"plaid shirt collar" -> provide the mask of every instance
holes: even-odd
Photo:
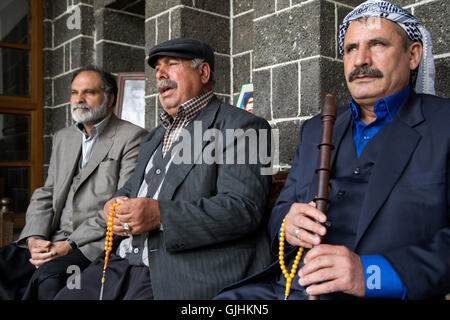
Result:
[[[160,119],[164,128],[166,129],[163,140],[162,151],[163,157],[165,156],[172,146],[177,140],[180,133],[182,129],[186,127],[195,117],[209,102],[213,97],[212,90],[202,95],[196,97],[187,101],[180,106],[174,119],[164,109],[160,114]]]
[[[213,91],[209,91],[202,95],[193,98],[180,105],[175,118],[174,118],[168,113],[164,109],[160,112],[159,116],[162,124],[165,129],[170,130],[172,125],[176,123],[181,124],[187,125],[209,102],[213,96]]]

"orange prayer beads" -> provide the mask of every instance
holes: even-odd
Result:
[[[289,296],[293,278],[295,277],[295,274],[303,253],[304,249],[303,247],[300,247],[295,258],[290,274],[287,270],[284,261],[284,254],[285,232],[285,218],[281,225],[280,233],[279,246],[279,263],[283,274],[286,279],[285,301]]]
[[[107,229],[105,241],[105,261],[103,269],[103,273],[101,281],[102,285],[101,288],[100,297],[100,301],[101,299],[102,301],[104,284],[106,280],[105,276],[110,253],[112,249],[113,239],[113,220],[115,209],[120,204],[118,203],[113,203],[113,204],[109,209],[109,213],[107,225]]]

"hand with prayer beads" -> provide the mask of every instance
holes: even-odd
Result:
[[[360,297],[365,296],[365,281],[363,269],[360,257],[355,253],[344,246],[321,244],[308,251],[303,260],[304,266],[298,271],[299,279],[299,284],[306,287],[307,294],[312,295],[319,295],[337,292],[342,292]]]
[[[306,248],[310,248],[321,243],[321,239],[326,233],[326,228],[319,223],[326,223],[326,215],[315,207],[315,203],[312,201],[309,203],[293,203],[290,208],[285,218],[285,234],[286,240],[290,245],[299,246]]]
[[[118,197],[116,202],[120,204],[117,208],[116,206],[115,215],[121,225],[127,224],[129,228],[128,234],[140,234],[159,228],[160,224],[160,214],[158,201],[150,198],[136,198],[128,199],[130,198]]]
[[[130,233],[124,228],[123,223],[122,224],[119,220],[116,213],[115,213],[113,217],[113,233],[120,236],[126,236]],[[118,201],[119,199],[123,199],[124,200],[129,198],[125,197],[118,197],[116,198],[110,199],[104,206],[103,210],[103,214],[105,222],[108,223],[110,209],[112,205]]]
[[[360,257],[343,246],[321,244],[321,237],[325,235],[327,230],[323,225],[327,220],[326,215],[322,211],[316,209],[314,201],[307,204],[303,203],[294,203],[285,218],[285,236],[287,241],[292,245],[299,246],[312,249],[308,251],[303,260],[304,265],[298,272],[300,285],[306,287],[308,295],[320,295],[339,291],[357,296],[364,296],[365,290],[364,276]]]

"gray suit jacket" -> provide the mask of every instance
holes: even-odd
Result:
[[[118,119],[113,113],[106,128],[99,136],[90,159],[83,169],[78,186],[72,186],[73,178],[80,160],[82,136],[73,126],[58,131],[53,138],[53,146],[47,178],[43,187],[36,189],[33,194],[26,215],[26,224],[19,237],[18,244],[30,236],[38,236],[48,239],[59,229],[59,222],[70,187],[75,187],[73,205],[73,233],[69,236],[78,246],[82,252],[88,259],[93,260],[103,251],[106,226],[103,216],[103,208],[106,201],[110,199],[116,190],[122,186],[132,173],[135,167],[140,142],[145,135],[147,131],[128,122]]]
[[[271,179],[271,175],[261,175],[260,164],[209,164],[203,163],[193,163],[171,164],[162,185],[158,200],[163,227],[163,231],[158,230],[150,231],[148,240],[150,276],[155,299],[210,299],[224,286],[240,279],[262,268],[270,262],[270,253],[266,231],[267,205]],[[259,129],[265,129],[270,134],[270,126],[265,120],[240,109],[223,103],[216,98],[210,102],[185,129],[191,134],[191,159],[199,159],[201,151],[211,147],[212,142],[207,139],[201,143],[195,143],[194,123],[201,124],[201,136],[208,129],[216,129],[225,137],[226,129]],[[141,145],[135,173],[115,195],[124,195],[131,198],[136,197],[145,174],[145,168],[151,156],[164,136],[165,129],[161,125],[150,132]],[[227,153],[235,149],[236,144],[232,141],[228,146],[224,141],[224,160]],[[248,142],[242,151],[248,153],[249,147]],[[260,147],[268,154],[262,143]]]

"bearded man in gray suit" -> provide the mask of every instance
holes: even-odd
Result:
[[[79,70],[74,74],[71,87],[71,108],[74,125],[59,131],[54,135],[52,153],[47,178],[44,186],[35,190],[26,213],[26,224],[17,241],[0,249],[0,299],[52,299],[65,284],[70,273],[80,272],[102,252],[106,225],[102,217],[104,203],[122,186],[132,173],[136,163],[139,143],[148,131],[119,119],[111,112],[117,96],[117,84],[114,76],[93,66],[89,66]]]
[[[151,131],[141,144],[136,170],[132,176],[110,201],[105,204],[104,214],[107,221],[109,207],[115,202],[119,203],[113,221],[113,232],[125,238],[115,238],[107,269],[103,293],[103,299],[209,299],[224,285],[262,268],[270,261],[268,239],[265,231],[266,209],[271,179],[270,173],[263,172],[265,161],[250,161],[257,150],[267,156],[270,145],[270,127],[267,121],[221,101],[213,93],[214,52],[210,46],[196,39],[182,38],[164,42],[150,49],[148,63],[155,71],[159,100],[163,108],[160,114],[161,125]],[[80,291],[64,288],[55,299],[99,299],[104,259],[100,257],[82,272]],[[255,137],[253,141],[240,147],[241,142]],[[184,161],[178,161],[181,153]]]

